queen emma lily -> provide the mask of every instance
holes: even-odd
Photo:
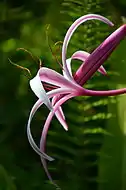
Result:
[[[28,120],[27,131],[28,139],[32,147],[36,152],[36,153],[40,155],[43,166],[48,177],[50,181],[54,183],[48,171],[46,163],[46,159],[52,162],[54,159],[45,153],[45,145],[47,133],[52,119],[55,114],[60,123],[66,131],[68,128],[65,118],[61,105],[71,98],[78,96],[112,96],[126,93],[126,88],[115,90],[101,91],[89,90],[82,87],[94,74],[97,71],[106,76],[106,71],[102,65],[109,56],[117,46],[120,42],[120,41],[124,39],[126,34],[126,25],[123,25],[114,32],[101,44],[90,54],[84,51],[78,51],[73,54],[70,59],[66,59],[67,46],[69,42],[72,35],[79,25],[80,25],[86,21],[96,19],[94,20],[99,20],[113,27],[113,23],[106,18],[102,16],[94,14],[89,14],[84,16],[83,16],[76,20],[70,27],[67,32],[63,42],[62,51],[62,63],[63,75],[62,75],[51,69],[45,67],[41,67],[38,71],[36,76],[31,80],[30,79],[30,84],[31,88],[35,94],[38,98],[37,102],[34,105],[32,109]],[[30,127],[32,119],[34,115],[39,108],[39,107],[44,104],[47,106],[50,111],[45,123],[43,129],[40,141],[40,147],[37,146],[32,137]],[[81,60],[82,63],[78,70],[72,75],[71,62],[74,59]]]

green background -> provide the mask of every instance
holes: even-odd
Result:
[[[83,15],[90,13],[100,14],[110,19],[114,22],[115,26],[112,28],[98,21],[90,21],[80,26],[73,36],[68,49],[67,57],[71,56],[76,50],[84,50],[91,53],[106,37],[122,24],[126,22],[126,1],[104,0],[31,0],[26,1],[0,0],[0,190],[50,190],[56,188],[50,184],[41,164],[39,156],[33,151],[28,142],[26,132],[26,126],[30,110],[37,99],[29,87],[29,78],[27,73],[16,67],[9,62],[8,58],[14,62],[29,69],[33,77],[36,73],[39,67],[39,63],[37,59],[33,60],[28,54],[22,51],[16,51],[17,48],[24,48],[29,50],[35,56],[41,58],[43,66],[51,68],[61,73],[61,68],[54,58],[51,52],[48,44],[46,38],[47,25],[50,24],[48,35],[51,48],[58,41],[63,41],[65,33],[74,20]],[[48,154],[55,158],[54,162],[48,163],[48,167],[51,174],[56,183],[64,190],[126,190],[126,123],[126,95],[115,97],[79,97],[66,102],[63,108],[70,129],[66,133],[54,117],[50,127],[47,140],[47,150]],[[126,87],[126,40],[124,40],[105,63],[105,67],[108,73],[108,77],[102,76],[98,73],[84,86],[87,88],[105,90]],[[48,109],[44,106],[37,112],[32,123],[32,132],[37,144],[39,142],[41,131],[45,120],[48,114]],[[61,62],[61,43],[53,49],[54,53]],[[74,72],[80,65],[80,61],[73,61],[72,67]]]

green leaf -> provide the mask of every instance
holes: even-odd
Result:
[[[3,190],[16,190],[16,187],[13,182],[12,177],[10,177],[2,165],[0,165],[0,189]]]

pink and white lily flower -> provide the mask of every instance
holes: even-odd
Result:
[[[66,131],[68,128],[63,111],[61,107],[63,103],[64,103],[71,98],[78,96],[112,96],[126,93],[126,88],[115,90],[101,91],[89,90],[82,87],[94,74],[98,70],[101,74],[106,75],[106,71],[102,65],[109,56],[117,46],[121,40],[125,38],[126,32],[126,25],[124,25],[119,28],[114,32],[101,44],[90,54],[84,51],[78,51],[73,54],[70,59],[66,59],[67,47],[71,37],[78,26],[86,21],[94,19],[102,21],[113,27],[113,23],[106,18],[102,16],[94,14],[90,14],[83,16],[76,20],[70,27],[67,32],[63,42],[62,51],[63,76],[62,75],[51,69],[44,67],[40,68],[37,74],[30,82],[31,88],[35,94],[38,98],[38,101],[34,105],[32,109],[28,120],[27,131],[28,139],[32,147],[36,152],[36,153],[40,155],[45,171],[47,175],[51,182],[52,179],[47,169],[46,163],[46,159],[52,162],[53,158],[49,156],[45,153],[45,145],[47,133],[52,119],[54,114]],[[45,123],[43,129],[40,142],[40,149],[33,140],[30,127],[33,116],[42,104],[46,105],[50,111]],[[77,59],[82,61],[81,65],[74,75],[72,74],[71,63],[72,59]]]

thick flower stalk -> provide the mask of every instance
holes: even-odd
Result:
[[[94,74],[97,71],[106,76],[106,71],[102,65],[118,45],[120,41],[124,39],[126,35],[126,25],[124,25],[119,28],[114,32],[101,44],[90,54],[84,51],[80,50],[75,52],[71,57],[72,58],[66,59],[67,47],[72,35],[79,25],[80,25],[86,21],[94,19],[99,20],[113,27],[113,23],[106,18],[102,16],[94,14],[89,14],[84,16],[83,16],[76,20],[70,27],[67,32],[63,42],[62,51],[63,76],[62,75],[51,69],[44,67],[40,68],[36,76],[30,81],[30,85],[32,90],[38,98],[38,101],[34,105],[32,109],[28,120],[27,131],[28,139],[30,143],[33,148],[40,156],[45,170],[47,174],[49,179],[53,182],[51,177],[47,169],[46,163],[46,159],[52,162],[53,158],[49,156],[45,153],[45,145],[47,133],[52,119],[54,115],[55,115],[65,130],[69,130],[67,124],[65,120],[65,116],[63,112],[61,107],[63,103],[64,103],[71,98],[78,96],[112,96],[126,93],[126,88],[115,90],[101,91],[89,90],[82,87]],[[46,105],[50,111],[45,123],[43,129],[40,142],[40,149],[33,140],[30,128],[32,118],[36,112],[42,104]],[[82,61],[82,63],[78,70],[72,75],[71,62],[74,58]]]

